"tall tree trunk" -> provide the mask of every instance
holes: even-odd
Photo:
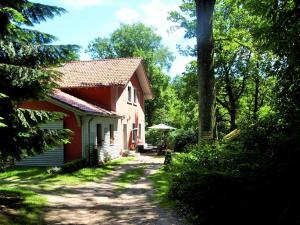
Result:
[[[213,57],[213,15],[215,0],[195,0],[196,5],[197,25],[196,34],[197,32],[197,67],[199,95],[199,141],[206,139],[217,139],[216,131],[215,110],[215,82],[214,78]]]
[[[254,101],[253,115],[253,119],[256,120],[257,118],[257,114],[259,106],[258,107],[259,102],[258,104],[259,96],[259,89],[260,81],[258,77],[256,77],[255,80],[255,86]]]
[[[234,108],[231,108],[230,113],[230,131],[234,131],[232,130],[236,129],[236,107],[232,107]]]

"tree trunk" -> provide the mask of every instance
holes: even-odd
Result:
[[[216,139],[217,135],[216,134],[215,107],[215,82],[214,78],[213,57],[213,15],[215,0],[195,0],[196,5],[197,25],[196,34],[197,32],[197,67],[199,95],[199,141],[206,139]]]
[[[259,102],[258,104],[259,96],[259,88],[260,82],[258,77],[256,77],[255,80],[255,86],[254,101],[253,115],[253,119],[256,120],[257,120],[257,114],[259,106],[258,107]]]
[[[234,106],[232,109],[231,107],[230,114],[230,131],[234,131],[232,130],[236,129],[236,109]]]

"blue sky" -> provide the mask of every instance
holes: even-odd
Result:
[[[177,10],[181,0],[93,0],[33,0],[31,1],[46,4],[60,6],[66,9],[69,12],[46,22],[36,25],[35,29],[55,35],[59,39],[58,44],[77,44],[82,46],[81,57],[82,60],[90,59],[88,54],[84,54],[84,50],[90,41],[97,37],[106,37],[119,27],[120,23],[126,23],[141,22],[147,25],[155,27],[157,32],[163,39],[164,44],[175,54],[176,58],[170,71],[168,72],[172,77],[183,72],[186,64],[191,58],[181,56],[177,53],[176,44],[182,44],[187,42],[183,38],[184,31],[180,30],[170,33],[170,28],[173,24],[167,20],[168,12],[172,10]]]

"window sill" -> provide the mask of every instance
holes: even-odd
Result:
[[[132,105],[134,103],[127,101],[127,105],[128,104]]]
[[[137,106],[137,103],[133,103],[134,106]]]

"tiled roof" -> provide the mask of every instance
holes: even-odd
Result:
[[[104,116],[113,117],[118,116],[115,112],[109,111],[93,104],[87,102],[83,100],[68,94],[60,90],[56,89],[49,95],[53,98],[53,99],[68,105],[74,108],[87,113],[103,115]]]
[[[63,74],[61,79],[58,83],[61,88],[84,87],[99,86],[122,85],[126,85],[143,60],[140,58],[119,58],[115,59],[110,59],[87,61],[81,61],[71,62],[66,64],[62,67],[57,70]]]

